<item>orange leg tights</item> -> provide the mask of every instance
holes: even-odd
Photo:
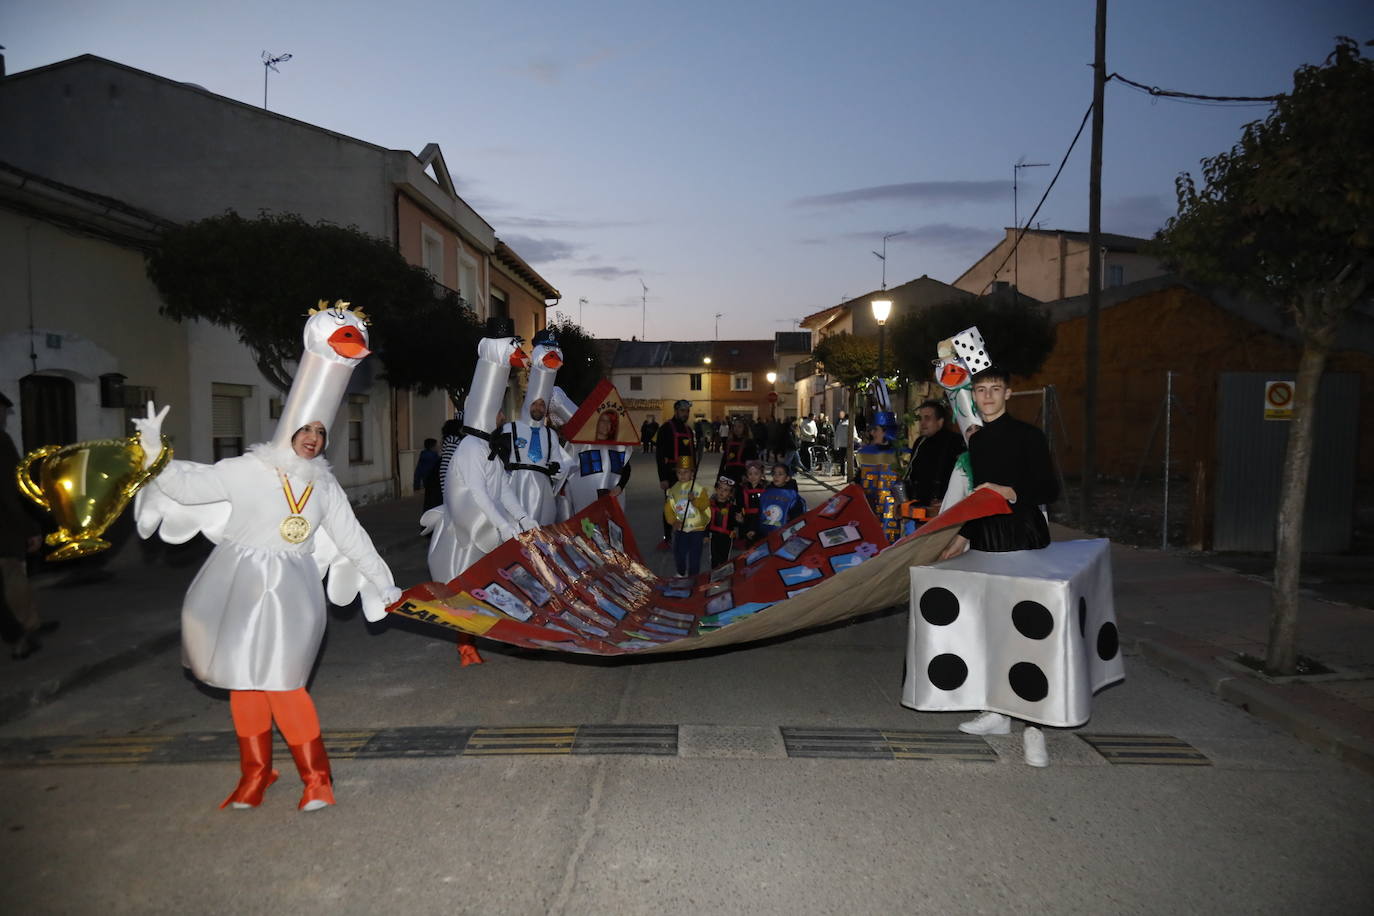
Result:
[[[254,807],[261,802],[263,793],[277,778],[278,773],[270,768],[272,725],[274,719],[292,754],[305,787],[299,808],[311,811],[334,803],[329,762],[322,740],[318,716],[313,702],[304,688],[289,691],[230,691],[230,707],[239,741],[243,774],[239,786],[224,804],[232,803],[237,807]]]

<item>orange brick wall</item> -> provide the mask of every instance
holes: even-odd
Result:
[[[1171,287],[1101,311],[1099,328],[1098,449],[1097,464],[1101,473],[1122,478],[1134,478],[1165,395],[1165,370],[1174,369],[1173,390],[1176,399],[1171,444],[1174,473],[1188,474],[1199,460],[1210,466],[1214,452],[1217,376],[1224,371],[1296,372],[1301,347],[1240,318],[1185,287]],[[1054,385],[1064,426],[1052,429],[1057,460],[1066,474],[1077,474],[1081,465],[1086,318],[1074,318],[1058,325],[1055,349],[1039,374],[1013,383],[1014,390]],[[1361,374],[1360,415],[1350,420],[1359,423],[1359,476],[1374,476],[1374,356],[1353,351],[1336,351],[1328,361],[1327,370]],[[1036,396],[1013,397],[1012,413],[1033,422],[1041,404]],[[1157,475],[1162,457],[1163,430],[1161,426],[1146,465],[1146,473]]]

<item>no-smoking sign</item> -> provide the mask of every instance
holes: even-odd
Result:
[[[1265,382],[1264,420],[1292,420],[1292,405],[1294,397],[1294,382],[1286,380]]]

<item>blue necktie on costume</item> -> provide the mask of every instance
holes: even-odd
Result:
[[[537,427],[532,426],[530,430],[530,438],[528,450],[528,455],[532,463],[541,463],[543,459],[541,429]]]

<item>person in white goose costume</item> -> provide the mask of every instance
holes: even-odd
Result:
[[[255,808],[279,774],[271,766],[272,724],[276,720],[306,786],[299,807],[307,812],[334,804],[330,770],[314,705],[305,688],[327,624],[321,579],[327,574],[329,599],[346,605],[361,593],[364,615],[370,622],[385,618],[385,607],[400,597],[391,572],[354,516],[344,492],[323,457],[328,431],[354,367],[369,353],[365,317],[342,301],[329,308],[323,301],[304,324],[304,351],[272,441],[251,446],[246,454],[209,465],[174,460],[135,497],[135,516],[142,538],[159,531],[165,542],[181,543],[203,532],[216,546],[186,593],[182,614],[183,659],[198,681],[230,690],[230,706],[240,748],[241,780],[221,807]],[[158,442],[167,407],[156,413],[150,401],[146,418],[133,420],[144,442]]]
[[[464,437],[452,456],[445,485],[443,505],[430,508],[419,519],[425,533],[432,535],[427,559],[431,577],[440,583],[451,581],[492,550],[521,531],[537,527],[511,491],[503,464],[491,452],[491,435],[496,428],[511,368],[528,366],[528,357],[520,348],[508,319],[490,318],[487,324],[486,336],[478,343],[478,361],[464,406]]]
[[[541,526],[555,523],[558,514],[555,498],[568,476],[573,459],[550,424],[550,403],[556,390],[554,384],[556,373],[563,363],[562,353],[554,333],[547,329],[537,332],[533,340],[532,362],[521,418],[501,427],[497,441],[497,450],[509,475],[510,487],[524,514]]]

